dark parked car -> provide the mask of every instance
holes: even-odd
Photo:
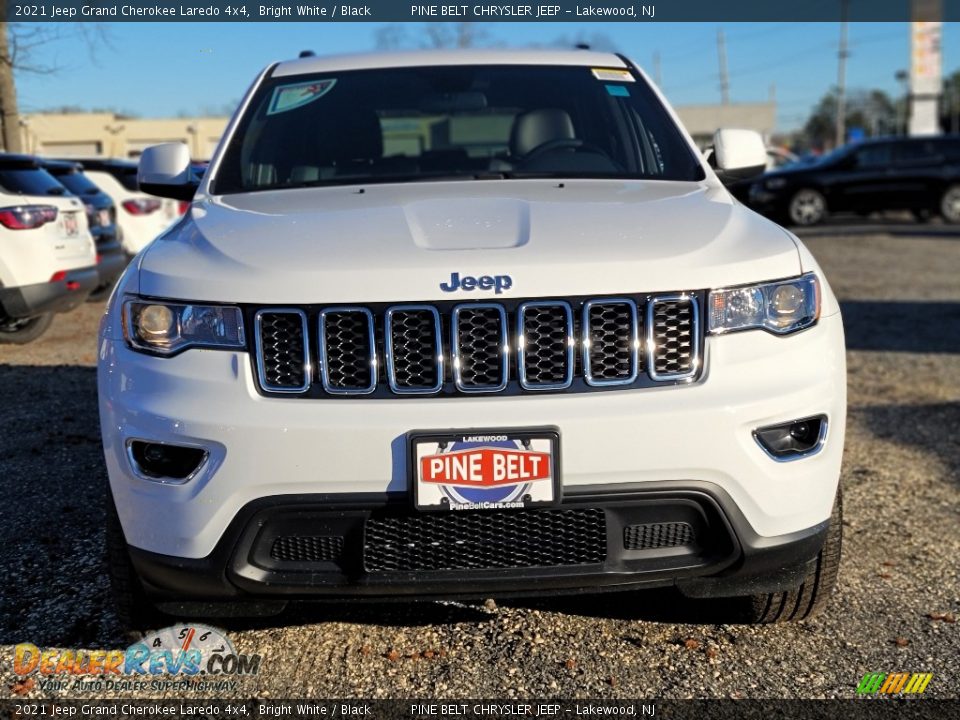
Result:
[[[81,199],[85,206],[90,231],[95,241],[98,259],[97,268],[99,279],[99,286],[91,295],[90,300],[102,299],[111,290],[114,283],[126,266],[128,258],[123,251],[117,232],[116,215],[116,208],[111,198],[98,187],[84,174],[82,165],[78,162],[54,160],[43,160],[43,167],[52,175],[71,193]]]
[[[744,199],[744,192],[735,193],[751,207],[761,213],[795,225],[814,225],[836,212],[852,212],[863,214],[886,210],[910,210],[921,221],[938,213],[948,223],[960,223],[960,136],[939,137],[878,139],[845,146],[811,163],[793,165],[765,174],[751,183]]]

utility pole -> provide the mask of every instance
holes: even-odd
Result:
[[[721,99],[723,105],[729,104],[729,77],[727,67],[726,47],[724,33],[722,28],[718,28],[717,35],[717,41],[719,68]]]
[[[653,56],[653,64],[654,76],[655,82],[658,87],[662,87],[661,60],[659,51],[654,51]]]
[[[838,53],[838,71],[835,138],[835,147],[839,147],[845,143],[846,134],[845,79],[846,62],[848,55],[847,35],[848,25],[847,21],[849,0],[841,0],[841,20],[840,41]]]

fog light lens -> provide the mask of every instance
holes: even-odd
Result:
[[[143,477],[154,480],[173,482],[182,482],[191,478],[205,461],[207,453],[204,449],[136,440],[130,442],[128,446],[129,457],[136,471]]]
[[[768,455],[777,461],[787,461],[809,456],[819,452],[826,438],[827,420],[826,415],[821,415],[756,429],[753,434],[757,442]]]

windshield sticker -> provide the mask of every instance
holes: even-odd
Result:
[[[602,68],[591,68],[592,72],[595,78],[604,81],[631,82],[635,82],[635,79],[629,70],[622,69]]]
[[[336,83],[336,78],[316,81],[296,83],[275,88],[268,108],[267,115],[273,115],[289,111],[303,106],[318,99],[329,92]]]
[[[604,86],[609,95],[616,97],[629,97],[630,95],[628,87],[621,85],[608,85]]]

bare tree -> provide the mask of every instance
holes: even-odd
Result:
[[[418,46],[424,48],[438,49],[449,48],[470,48],[490,45],[489,33],[475,22],[462,22],[460,23],[431,23],[421,26],[422,37],[419,42],[411,39],[407,28],[398,24],[393,24],[382,27],[375,33],[375,43],[377,48],[383,50],[395,50]]]
[[[15,78],[16,72],[44,75],[53,74],[62,68],[58,63],[37,61],[33,50],[72,35],[79,35],[86,43],[91,55],[95,61],[97,48],[110,44],[107,32],[102,25],[80,23],[68,24],[29,24],[0,22],[0,135],[4,149],[8,152],[23,152],[23,142]]]

